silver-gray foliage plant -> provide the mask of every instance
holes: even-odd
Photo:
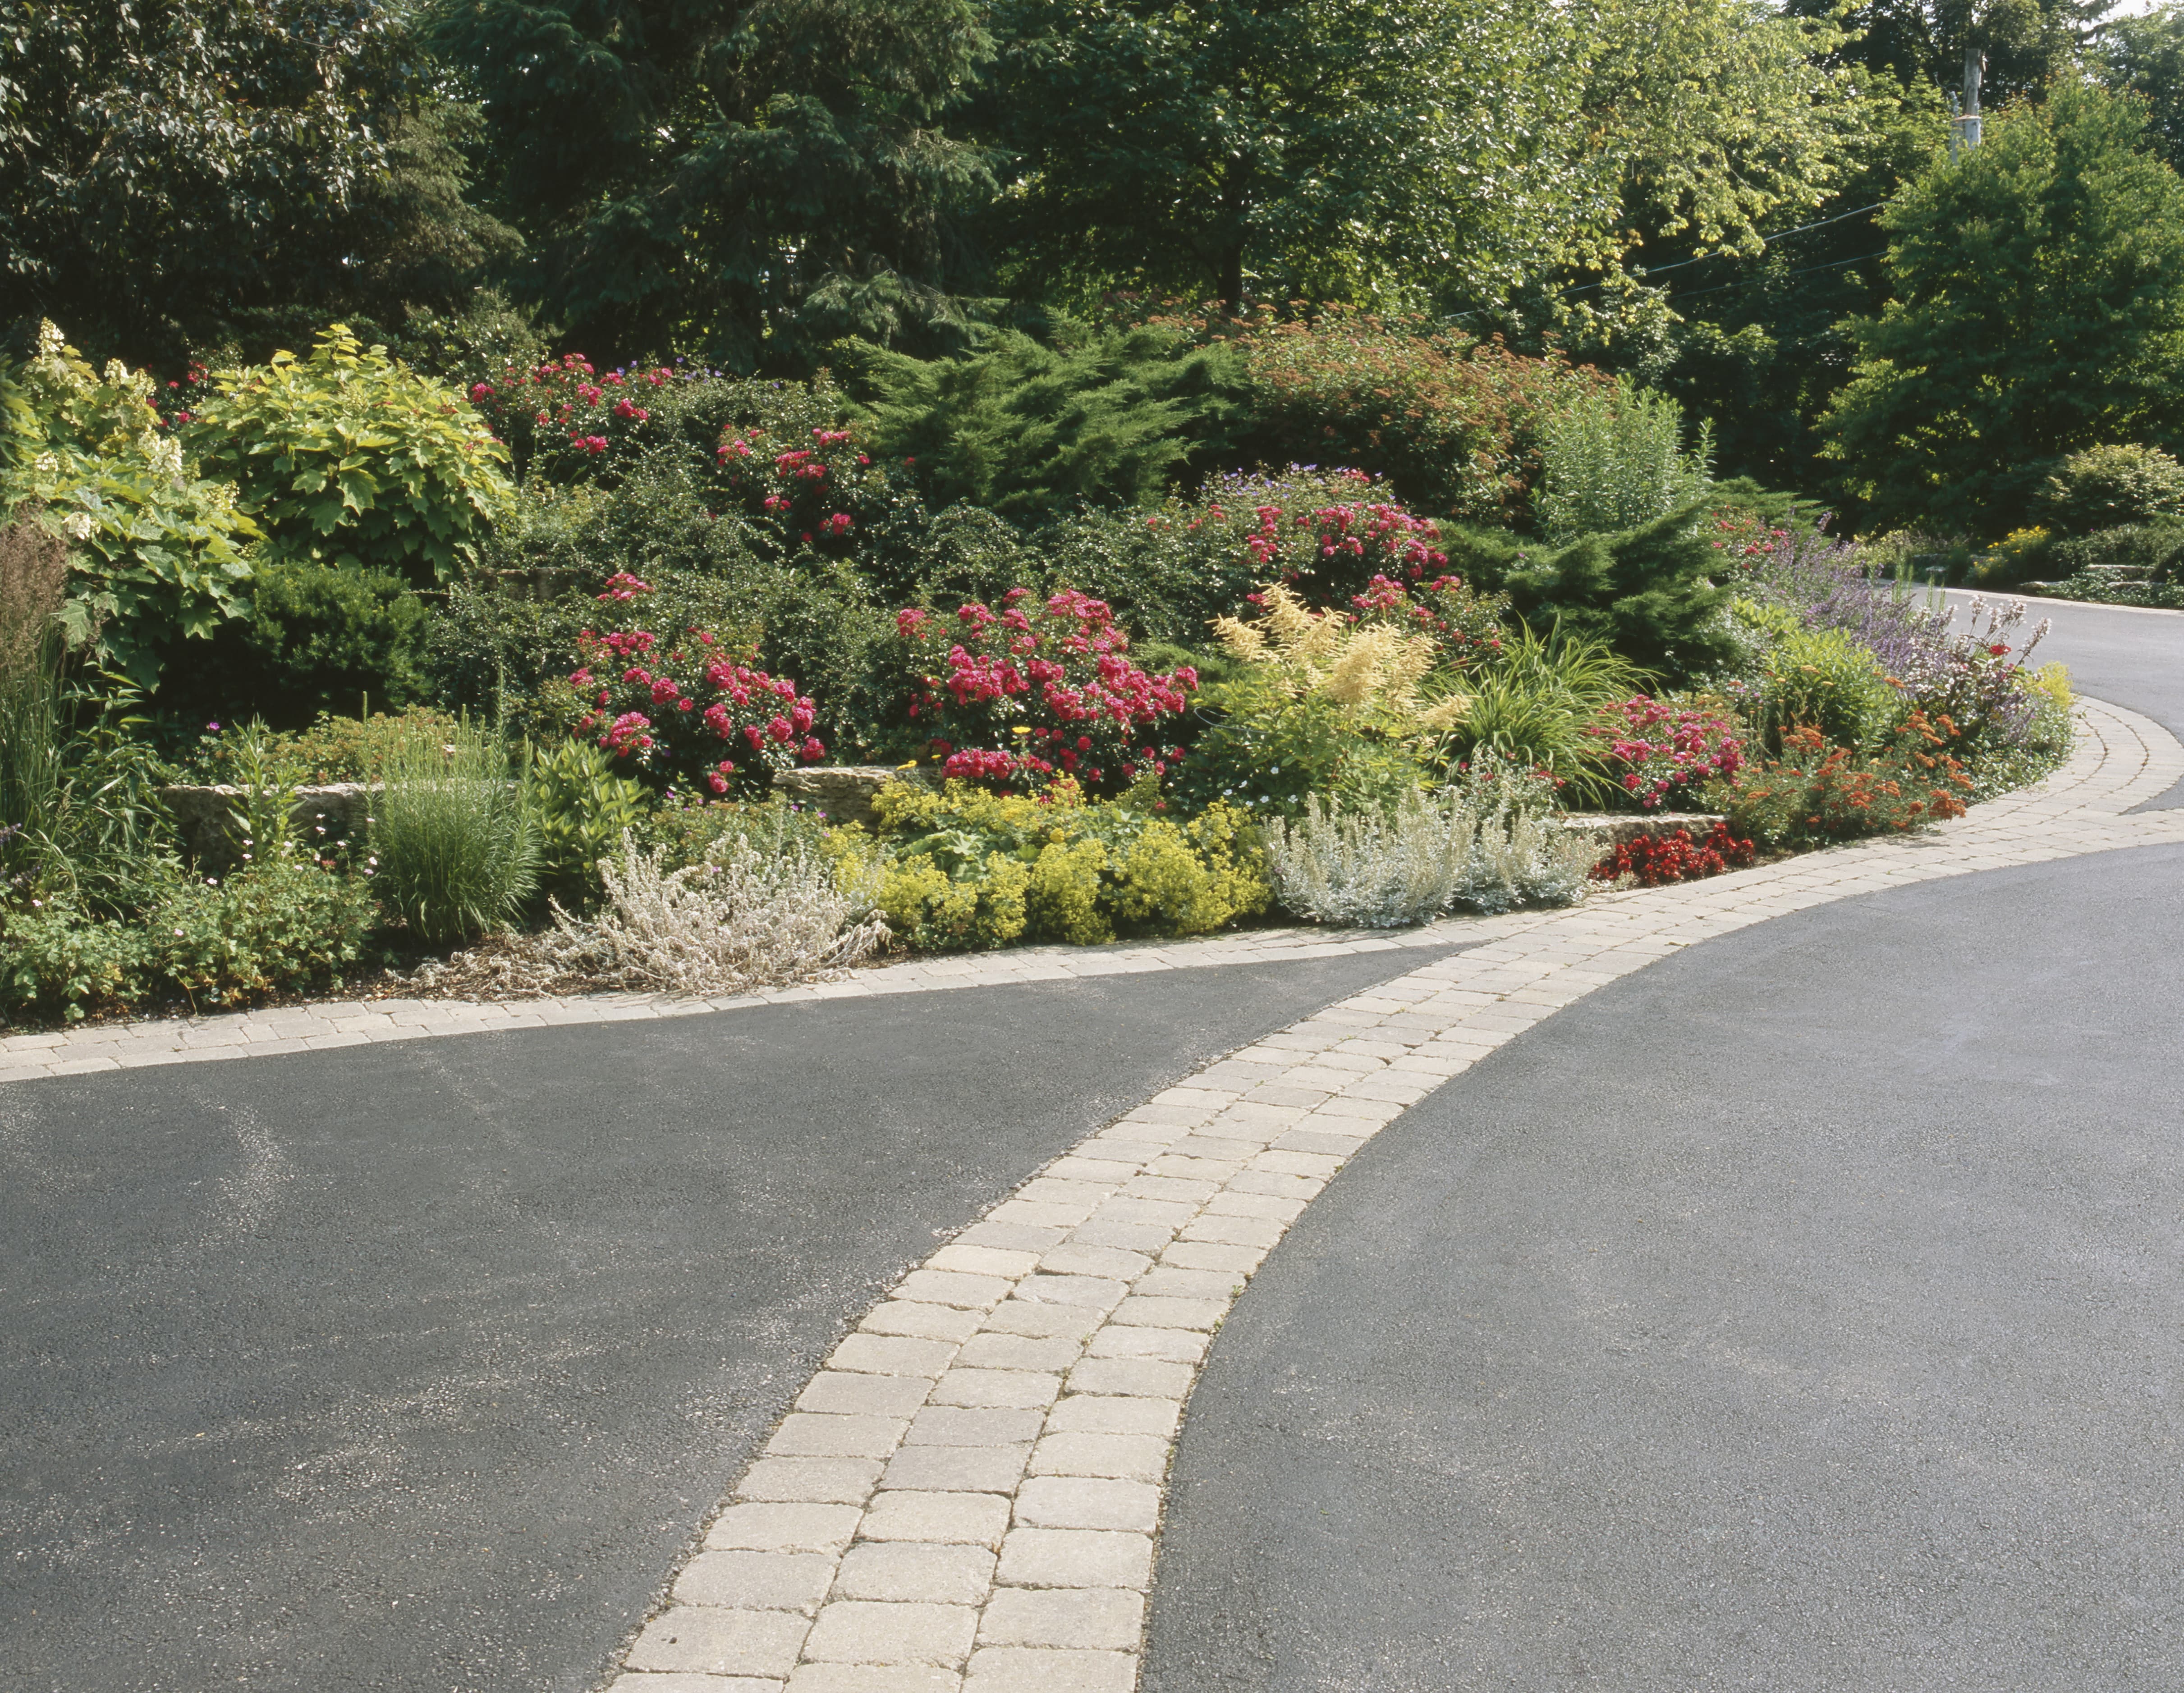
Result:
[[[1572,835],[1524,781],[1488,778],[1448,788],[1430,798],[1413,790],[1390,810],[1345,811],[1313,796],[1295,823],[1272,818],[1265,827],[1269,873],[1275,896],[1290,911],[1312,921],[1346,926],[1390,927],[1423,923],[1458,906],[1492,914],[1525,905],[1552,906],[1574,905],[1584,898],[1595,853],[1590,844]]]

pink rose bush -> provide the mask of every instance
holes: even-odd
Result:
[[[1744,765],[1744,747],[1733,719],[1711,710],[1674,704],[1641,694],[1610,708],[1590,732],[1606,743],[1605,771],[1642,810],[1658,810],[1710,780],[1733,777]]]
[[[652,420],[654,395],[679,376],[667,366],[599,371],[582,354],[571,354],[532,366],[509,365],[490,380],[474,383],[468,395],[525,464],[543,468],[556,481],[582,480],[616,448],[635,440]]]
[[[850,538],[883,508],[890,494],[886,474],[859,446],[851,430],[822,426],[799,435],[764,424],[733,427],[724,432],[714,454],[727,500],[777,521],[785,539],[838,555],[850,551]]]
[[[1195,670],[1184,666],[1164,676],[1147,671],[1128,659],[1128,640],[1106,603],[1066,588],[1042,603],[1020,588],[1003,596],[998,610],[979,603],[964,604],[952,617],[913,607],[897,613],[895,638],[913,680],[907,710],[912,727],[950,777],[1035,788],[1063,774],[1089,788],[1127,783],[1148,771],[1162,774],[1180,754],[1167,731],[1199,685]]]
[[[577,637],[581,665],[563,682],[561,707],[574,733],[591,739],[618,763],[685,792],[722,795],[735,787],[766,783],[773,771],[823,759],[827,749],[812,732],[816,714],[813,700],[799,693],[794,681],[757,670],[712,631],[694,628],[665,634],[627,618],[626,608],[642,606],[652,587],[625,571],[614,576],[598,597],[627,627],[584,631]]]

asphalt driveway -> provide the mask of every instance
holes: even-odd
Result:
[[[1302,1217],[1233,1309],[1194,1395],[1174,1464],[1153,1600],[1144,1693],[1795,1693],[2175,1690],[2184,1675],[2184,1061],[2173,1028],[2184,982],[2184,850],[2160,846],[1922,884],[1808,911],[1708,942],[1613,984],[1531,1029],[1383,1130]],[[2041,656],[2068,662],[2080,690],[2184,727],[2184,619],[2065,606]]]
[[[0,1681],[9,1693],[198,1693],[215,1688],[539,1693],[594,1686],[749,1453],[843,1329],[900,1273],[1075,1139],[1213,1057],[1425,959],[1397,952],[467,1037],[12,1084],[0,1091]]]

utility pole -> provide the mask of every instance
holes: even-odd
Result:
[[[1964,53],[1963,91],[1960,107],[1958,95],[1953,90],[1949,97],[1952,114],[1949,151],[1953,163],[1958,156],[1959,136],[1966,150],[1978,148],[1982,140],[1982,125],[1980,97],[1986,62],[1984,53],[1976,47],[1968,47]]]

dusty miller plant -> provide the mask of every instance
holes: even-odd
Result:
[[[784,841],[770,851],[743,837],[719,843],[718,855],[682,869],[663,872],[659,853],[639,849],[626,830],[618,853],[599,865],[606,901],[596,917],[580,920],[554,907],[554,928],[538,939],[543,950],[566,973],[613,981],[627,987],[690,994],[731,993],[798,981],[861,961],[889,937],[863,890],[843,886],[832,865],[805,844]]]
[[[1433,798],[1412,791],[1389,810],[1346,811],[1314,796],[1294,824],[1273,817],[1265,824],[1269,874],[1277,899],[1291,911],[1313,921],[1370,928],[1419,924],[1458,905],[1494,914],[1523,905],[1565,905],[1583,899],[1593,855],[1590,844],[1571,836],[1547,802],[1545,782],[1483,760]]]

